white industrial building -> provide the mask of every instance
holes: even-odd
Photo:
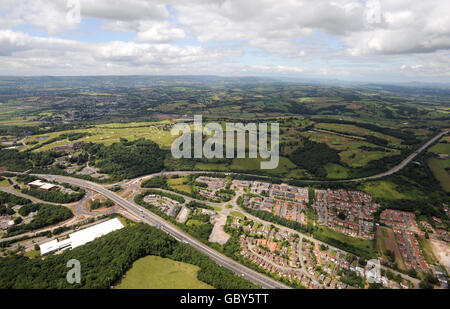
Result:
[[[42,190],[49,191],[57,187],[58,186],[49,183],[43,182],[40,180],[36,180],[27,184],[29,185],[29,186],[34,188],[38,188]]]
[[[115,218],[99,224],[98,224],[74,233],[70,234],[68,239],[58,242],[58,240],[54,240],[40,245],[41,255],[45,255],[65,248],[72,249],[83,245],[109,233],[120,229],[124,227],[120,220]]]

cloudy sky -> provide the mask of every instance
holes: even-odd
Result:
[[[372,81],[423,81],[450,82],[450,0],[444,0],[185,0],[0,0],[0,75],[102,75],[211,74],[231,76],[277,76]]]

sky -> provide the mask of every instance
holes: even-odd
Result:
[[[51,75],[62,76],[85,75],[199,75],[252,76],[396,82],[420,81],[450,83],[450,0],[191,0],[0,0],[0,75]]]

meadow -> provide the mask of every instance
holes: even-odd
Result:
[[[362,184],[360,189],[372,195],[373,198],[396,199],[408,199],[408,196],[402,193],[397,190],[397,185],[392,182],[388,181],[380,180],[375,181],[368,181]]]
[[[212,289],[211,286],[197,279],[197,274],[200,269],[199,267],[185,263],[174,261],[169,259],[156,256],[147,256],[136,261],[130,270],[126,273],[126,277],[115,287],[118,289]]]
[[[24,150],[32,148],[36,151],[44,151],[53,149],[53,147],[66,144],[70,142],[75,142],[67,139],[62,139],[46,145],[44,141],[55,138],[63,134],[80,133],[87,133],[88,135],[80,139],[87,143],[100,143],[108,146],[120,140],[122,138],[132,141],[142,138],[154,141],[156,143],[163,149],[170,149],[172,143],[175,138],[171,134],[170,132],[157,127],[156,124],[160,125],[164,123],[136,123],[118,124],[120,123],[98,125],[85,129],[78,129],[55,132],[45,134],[45,139],[39,139],[40,135],[27,139],[38,141],[38,143],[20,147],[20,150]],[[38,146],[43,145],[42,148]]]
[[[446,168],[444,164],[444,160],[443,160],[436,158],[430,158],[428,161],[428,165],[436,179],[439,181],[442,187],[445,191],[450,192],[450,175]]]

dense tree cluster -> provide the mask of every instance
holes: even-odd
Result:
[[[22,197],[16,196],[16,195],[1,191],[0,192],[0,205],[7,204],[11,206],[18,205],[24,205],[29,204],[32,202],[30,200]]]
[[[15,149],[0,149],[0,166],[6,166],[9,170],[14,171],[24,171],[29,169],[33,166],[31,160],[30,162],[30,157],[29,153],[25,152],[20,152]]]
[[[0,166],[5,166],[11,171],[20,171],[22,172],[30,169],[34,167],[43,167],[52,164],[56,158],[60,156],[58,153],[51,151],[33,152],[27,151],[21,152],[15,149],[0,149]]]
[[[191,235],[195,237],[201,241],[208,244],[208,239],[213,227],[209,220],[209,215],[193,214],[190,215],[186,224],[180,223],[160,210],[160,209],[152,204],[148,203],[144,201],[144,197],[149,194],[157,194],[168,197],[172,199],[176,198],[183,198],[177,201],[184,204],[184,197],[178,196],[168,193],[149,189],[140,194],[135,197],[135,202],[153,212],[159,216],[170,222]],[[188,222],[191,220],[192,225]]]
[[[348,285],[358,288],[364,288],[365,284],[365,281],[364,277],[359,276],[356,272],[345,269],[341,269],[338,273],[341,277],[340,276],[340,281]]]
[[[340,159],[338,151],[329,147],[326,143],[317,143],[307,139],[302,146],[298,148],[291,154],[290,158],[292,162],[296,164],[299,168],[305,169],[311,173],[319,177],[325,178],[327,174],[324,166],[328,163],[340,163]]]
[[[101,144],[89,144],[85,145],[85,150],[90,154],[92,162],[97,162],[95,167],[99,167],[101,172],[108,174],[121,179],[128,178],[132,178],[161,171],[163,168],[163,164],[165,155],[165,151],[161,150],[157,144],[149,140],[141,139],[134,141],[128,141],[122,138],[120,141],[109,146]]]
[[[91,210],[95,210],[101,208],[108,208],[113,206],[115,204],[109,199],[108,199],[102,202],[102,201],[98,199],[94,199],[89,202],[89,205]]]
[[[141,194],[142,198],[146,196],[146,195],[150,195],[152,194],[166,197],[176,201],[180,203],[184,203],[185,201],[184,197],[180,196],[181,195],[174,194],[167,192],[157,190],[149,189],[147,190],[146,190]]]
[[[37,214],[33,218],[31,222],[27,224],[16,225],[12,226],[7,229],[7,236],[12,236],[35,230],[58,223],[64,221],[73,217],[73,213],[67,208],[62,206],[51,205],[45,204],[35,204],[32,206],[28,207],[28,205],[22,206],[27,208],[26,211],[23,211],[24,214],[32,212],[38,210]]]
[[[155,176],[157,177],[153,177],[142,182],[141,187],[144,188],[159,188],[168,189],[167,181],[167,177],[163,176]]]
[[[47,202],[60,203],[65,203],[63,204],[75,202],[81,200],[85,194],[85,189],[80,189],[76,192],[71,194],[65,193],[59,190],[47,191],[42,190],[34,188],[22,188],[21,192],[28,195],[33,196],[39,199]]]
[[[191,201],[185,205],[190,208],[201,208],[205,209],[214,210],[214,208],[210,206],[203,203],[202,203],[195,201]]]
[[[165,233],[154,228],[143,224],[137,224],[118,231],[113,232],[85,245],[59,255],[48,256],[44,259],[32,259],[22,256],[14,256],[0,259],[0,288],[8,289],[41,288],[98,288],[105,289],[118,283],[127,270],[132,266],[133,262],[148,255],[159,256],[199,266],[200,270],[197,276],[200,280],[217,288],[232,289],[256,288],[253,284],[235,274],[229,270],[218,265],[206,256],[185,244],[177,242]],[[72,285],[67,282],[66,276],[69,269],[66,265],[70,259],[78,259],[81,264],[81,283]]]
[[[32,202],[28,199],[17,196],[6,192],[0,191],[0,215],[13,215],[16,213],[15,212],[12,208],[13,206],[18,205],[26,205],[31,203]]]

